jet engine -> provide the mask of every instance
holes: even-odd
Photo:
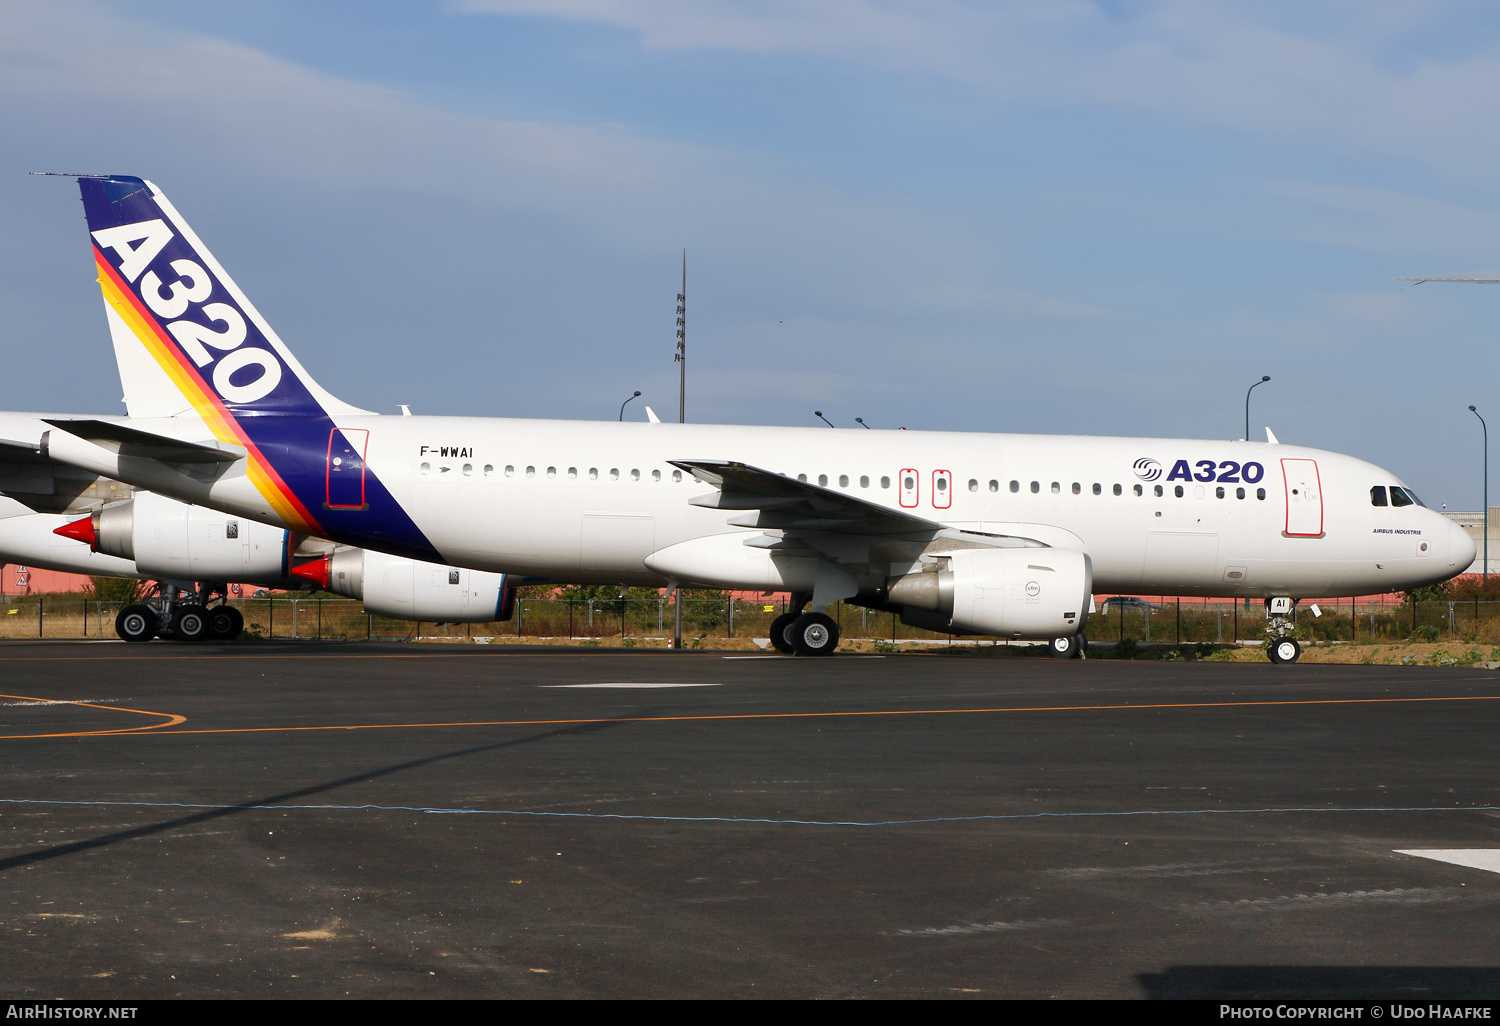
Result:
[[[89,518],[71,522],[56,533],[88,543],[94,551],[134,561],[137,572],[150,578],[186,581],[232,581],[281,579],[286,576],[292,541],[288,531],[139,490],[131,499],[104,507]]]
[[[291,569],[293,575],[315,581],[328,590],[347,597],[362,599],[367,612],[400,619],[446,622],[492,622],[509,620],[514,612],[515,593],[504,574],[442,566],[358,548],[339,548],[329,555]]]
[[[884,605],[901,607],[903,621],[915,626],[961,634],[984,634],[1019,639],[1049,639],[1072,636],[1082,630],[1092,590],[1092,568],[1090,558],[1080,551],[1057,548],[989,548],[959,550],[945,555],[947,568],[889,578],[886,583]]]

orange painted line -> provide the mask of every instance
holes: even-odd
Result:
[[[176,724],[162,724],[150,729],[153,736],[172,735],[264,733],[506,726],[553,726],[626,723],[873,717],[1054,712],[1123,711],[1162,709],[1213,709],[1218,708],[1492,701],[1500,701],[1498,696],[1487,696],[1254,701],[1240,702],[1128,704],[1113,705],[843,711],[798,713],[710,714],[667,716],[638,716],[492,721],[456,721],[444,722],[229,728],[162,729]],[[94,736],[90,734],[72,735],[19,735],[15,737]],[[115,736],[138,731],[99,732]]]
[[[118,711],[141,715],[165,717],[165,722],[132,728],[122,728],[111,730],[22,735],[0,735],[0,739],[106,736],[114,736],[137,733],[175,726],[186,721],[186,717],[181,715],[103,705],[94,703],[57,700],[36,697],[4,694],[0,697],[57,705],[64,704],[110,711]]]

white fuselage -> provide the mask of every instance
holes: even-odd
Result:
[[[1474,557],[1473,543],[1463,531],[1422,505],[1374,506],[1370,489],[1402,484],[1397,476],[1363,460],[1315,449],[1255,442],[431,417],[338,417],[340,429],[369,431],[365,473],[378,477],[448,563],[552,581],[668,583],[646,563],[653,552],[699,538],[761,534],[725,523],[733,514],[688,504],[714,489],[672,466],[670,460],[729,459],[803,480],[963,530],[1022,537],[1086,552],[1092,560],[1094,591],[1227,596],[1323,596],[1380,593],[1438,582],[1463,571]],[[275,513],[241,473],[213,479],[102,463],[96,469],[180,498],[275,523]],[[195,419],[136,419],[140,429],[183,438],[205,438]],[[334,536],[335,540],[378,547],[374,539]]]

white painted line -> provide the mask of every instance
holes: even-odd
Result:
[[[703,687],[722,686],[716,683],[650,683],[628,682],[616,682],[614,683],[593,683],[585,684],[541,686],[545,688],[580,689],[649,689]]]
[[[1396,850],[1396,853],[1415,856],[1491,872],[1500,873],[1500,849],[1424,849],[1422,850]]]

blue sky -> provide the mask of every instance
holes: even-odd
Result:
[[[74,187],[24,175],[30,169],[138,173],[160,184],[320,382],[344,399],[382,411],[609,418],[633,389],[665,416],[676,407],[672,315],[681,248],[689,249],[690,419],[808,425],[819,408],[836,422],[945,429],[1232,437],[1242,432],[1244,387],[1268,373],[1253,411],[1284,440],[1353,453],[1386,465],[1436,504],[1477,509],[1479,434],[1467,404],[1487,410],[1499,361],[1500,287],[1401,284],[1390,277],[1500,267],[1496,137],[1488,108],[1500,87],[1500,8],[1481,3],[963,2],[500,0],[405,4],[58,0],[0,4],[0,171],[12,185],[0,207],[0,353],[13,406],[104,412],[121,406]]]

